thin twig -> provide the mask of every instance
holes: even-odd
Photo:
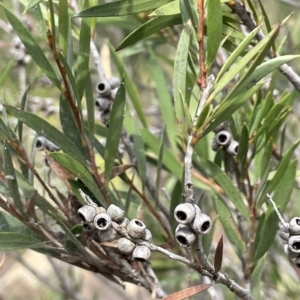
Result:
[[[102,66],[101,59],[101,58],[98,51],[94,41],[91,38],[90,45],[90,49],[94,62],[97,71],[101,82],[106,80],[106,76]]]
[[[257,27],[254,21],[251,16],[250,11],[249,13],[243,5],[243,4],[236,0],[233,0],[225,3],[231,8],[233,12],[237,14],[242,22],[248,29],[250,31],[254,30]],[[289,65],[285,64],[284,64],[279,67],[279,70],[288,80],[295,88],[299,93],[300,91],[300,77]],[[256,35],[256,39],[259,41],[263,39],[264,35],[261,30],[260,30],[258,34]],[[274,53],[270,51],[269,51],[268,55],[271,59],[272,58],[274,57]],[[277,53],[276,56],[280,56]]]
[[[266,195],[269,200],[272,204],[276,213],[277,214],[280,221],[283,227],[288,229],[289,227],[289,223],[286,223],[283,218],[276,205],[272,198],[268,193],[267,195]]]

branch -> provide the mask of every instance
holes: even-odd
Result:
[[[257,27],[254,21],[251,16],[250,12],[248,12],[244,6],[238,1],[235,0],[225,3],[231,8],[233,12],[237,14],[244,25],[251,31]],[[300,94],[300,77],[289,65],[285,64],[284,64],[279,67],[279,71],[283,74],[294,87]],[[264,35],[261,30],[260,30],[256,37],[257,40],[260,41],[264,38]],[[272,52],[269,52],[268,55],[271,59],[273,56]],[[278,56],[278,54],[275,55]]]
[[[233,280],[228,277],[228,275],[220,272],[215,272],[214,268],[209,261],[206,256],[203,249],[201,239],[199,239],[198,248],[197,246],[196,253],[198,258],[204,270],[206,270],[211,275],[208,277],[212,278],[212,281],[216,283],[220,283],[226,286],[234,293],[240,298],[246,300],[254,300],[254,299],[249,291],[243,288],[239,285]]]
[[[192,170],[193,166],[192,161],[192,156],[194,151],[194,147],[198,139],[195,139],[194,132],[196,126],[198,122],[199,117],[208,98],[213,88],[215,79],[214,75],[209,75],[208,82],[206,86],[203,90],[199,101],[198,106],[193,122],[193,129],[190,134],[188,138],[188,142],[185,156],[184,160],[185,176],[184,182],[185,194],[184,192],[185,197],[185,201],[190,203],[194,201],[193,195],[192,180]]]

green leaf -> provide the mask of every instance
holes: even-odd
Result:
[[[77,83],[79,95],[79,100],[77,101],[80,101],[84,93],[87,81],[89,76],[90,76],[89,71],[90,71],[89,67],[90,47],[91,31],[89,23],[91,23],[87,20],[82,20],[81,25],[79,40],[78,64],[77,73]]]
[[[206,64],[208,69],[209,69],[215,58],[219,48],[222,37],[222,10],[220,0],[209,0],[207,3],[207,19],[206,17],[207,25],[207,53]]]
[[[179,129],[179,133],[184,137],[184,128],[185,124],[184,115],[184,108],[182,104],[182,97],[185,101],[186,94],[185,96],[186,90],[186,78],[187,66],[188,52],[190,40],[191,32],[191,24],[187,23],[182,32],[179,41],[177,49],[176,56],[174,64],[173,91],[176,117]]]
[[[44,0],[29,0],[27,4],[25,9],[24,14],[30,9],[37,5]]]
[[[245,90],[247,90],[252,86],[255,84],[264,77],[272,72],[282,65],[291,61],[297,58],[300,58],[300,55],[286,55],[284,56],[276,57],[263,63],[256,68],[251,74],[247,73],[246,73],[244,78],[245,78],[244,82],[240,85],[238,87],[234,92],[235,93],[240,93]]]
[[[165,124],[167,136],[173,152],[175,153],[177,152],[176,141],[177,134],[176,125],[175,115],[173,102],[170,95],[165,77],[163,73],[162,69],[159,65],[154,52],[149,48],[151,57],[150,58],[150,63],[151,73],[156,86],[156,90],[161,113],[162,114],[162,118]]]
[[[157,33],[164,28],[180,24],[182,23],[181,14],[176,14],[178,15],[166,16],[161,16],[151,19],[143,24],[135,30],[128,35],[119,45],[116,49],[116,51],[118,51],[130,46],[142,40],[155,33]]]
[[[171,15],[175,15],[180,13],[179,2],[179,0],[174,0],[176,1],[171,1],[171,2],[166,4],[162,6],[161,6],[151,13],[149,16],[162,16]]]
[[[237,157],[237,161],[243,162],[247,155],[248,150],[249,146],[249,133],[248,128],[246,124],[245,123],[242,129],[241,136],[239,140],[239,147]]]
[[[105,164],[105,183],[108,184],[111,176],[111,172],[114,165],[114,162],[117,155],[119,143],[121,138],[122,130],[124,115],[126,101],[125,100],[126,95],[125,86],[124,82],[122,82],[120,87],[118,90],[117,95],[114,101],[110,117],[108,132],[104,156]]]
[[[43,50],[40,47],[26,27],[23,24],[20,19],[10,12],[4,5],[0,3],[5,14],[8,20],[16,33],[22,41],[27,51],[31,56],[36,63],[42,70],[45,74],[54,84],[57,88],[61,89],[60,83],[51,64],[45,55]]]
[[[59,37],[59,45],[65,54],[67,53],[68,43],[68,34],[69,24],[68,5],[68,0],[60,0],[59,3],[58,11],[59,17],[59,31],[58,29]]]
[[[261,285],[262,279],[261,279],[263,271],[263,269],[265,261],[265,256],[263,256],[259,261],[251,277],[251,293],[254,299],[259,300],[261,299]]]
[[[143,188],[144,188],[146,180],[146,160],[145,149],[143,140],[141,136],[139,125],[135,118],[132,118],[132,130],[133,134],[134,150],[136,158],[137,164],[138,173],[140,178],[141,179]]]
[[[90,254],[85,248],[78,240],[75,236],[67,226],[64,222],[63,220],[62,220],[57,216],[51,213],[52,218],[57,221],[57,222],[64,232],[68,238],[81,252],[89,257],[91,256]]]
[[[164,147],[163,162],[163,166],[168,170],[174,175],[181,179],[182,175],[183,167],[181,163],[167,147]],[[146,129],[142,129],[141,132],[144,141],[148,148],[152,150],[156,156],[157,157],[159,157],[160,145],[160,140],[152,134]]]
[[[225,174],[222,171],[217,165],[212,162],[208,160],[204,162],[211,174],[210,176],[218,183],[225,192],[228,198],[235,206],[245,219],[249,220],[249,214],[246,206],[244,203],[240,193],[237,188],[233,184],[231,179]]]
[[[214,90],[207,101],[210,102],[212,98],[213,99],[240,71],[244,69],[249,62],[261,51],[262,51],[267,48],[269,41],[273,39],[277,36],[278,32],[278,28],[276,28],[270,33],[254,47],[237,63],[227,72],[220,79],[215,85],[215,89]]]
[[[236,247],[240,253],[244,253],[246,249],[246,246],[240,234],[237,226],[234,221],[230,211],[226,204],[221,199],[217,197],[213,197],[214,199],[214,205],[217,213],[227,236],[227,237],[232,244],[232,245]]]
[[[44,242],[29,235],[22,234],[14,232],[0,232],[0,251],[8,251],[22,249],[32,248],[44,246]]]
[[[10,192],[12,198],[15,206],[17,210],[21,213],[22,216],[25,216],[24,211],[19,192],[18,184],[17,181],[15,171],[9,151],[7,147],[6,143],[4,143],[4,166],[5,176]]]
[[[134,14],[141,12],[144,12],[156,9],[156,8],[167,4],[170,0],[151,1],[153,0],[124,0],[120,1],[116,1],[95,6],[89,8],[78,13],[73,17],[101,17],[118,16],[122,16]]]
[[[94,136],[95,130],[95,104],[93,91],[91,77],[90,79],[90,75],[87,79],[85,90],[85,94],[87,111],[87,122],[88,134],[88,138],[91,148],[93,148],[95,140]]]
[[[163,162],[164,146],[165,139],[166,133],[166,129],[165,127],[162,133],[160,141],[159,154],[158,159],[156,176],[155,189],[155,194],[156,208],[157,206],[158,198],[161,181],[161,171]]]
[[[203,136],[209,133],[210,132],[217,126],[224,121],[229,119],[236,110],[243,105],[246,100],[247,100],[262,87],[264,83],[258,83],[247,91],[242,94],[229,99],[225,102],[222,102],[222,105],[216,107],[211,116],[207,119],[202,127],[204,127],[205,129],[203,133],[201,133],[202,128],[199,129],[199,133]],[[204,126],[205,124],[209,124],[206,128]]]
[[[36,131],[38,134],[43,136],[49,140],[55,143],[58,147],[83,164],[86,164],[85,159],[82,155],[78,150],[78,149],[73,146],[73,142],[67,138],[64,134],[43,119],[32,113],[27,112],[19,110],[11,106],[5,105],[8,112],[17,118],[25,124]]]
[[[244,40],[239,44],[226,61],[222,67],[216,79],[216,83],[220,80],[222,76],[229,68],[232,64],[236,62],[237,58],[241,55],[246,48],[251,42],[255,37],[259,31],[261,27],[260,26],[256,28],[250,33],[250,34],[246,36]]]
[[[11,59],[7,62],[7,63],[5,67],[1,72],[0,79],[0,86],[2,89],[3,84],[4,84],[7,77],[14,66],[15,64],[15,59],[13,58]]]
[[[51,157],[61,165],[71,172],[72,173],[77,177],[79,177],[81,180],[94,195],[97,199],[102,199],[102,195],[97,184],[92,176],[85,166],[83,165],[71,156],[65,153],[53,152],[54,153],[49,153],[50,158]]]
[[[273,105],[273,96],[271,92],[268,92],[268,93],[265,98],[261,104],[257,106],[257,110],[254,110],[251,117],[250,137],[255,132],[260,125],[263,119],[270,111]]]
[[[82,140],[74,119],[71,108],[70,108],[69,104],[65,98],[61,95],[59,105],[59,113],[60,121],[63,132],[68,139],[73,142],[73,145],[87,158],[85,149],[84,148],[82,144]]]
[[[140,102],[140,98],[139,93],[133,80],[131,76],[127,72],[124,64],[115,52],[112,45],[108,43],[110,50],[110,54],[114,61],[119,72],[124,79],[125,84],[127,93],[128,93],[132,101],[135,110],[138,116],[144,127],[147,127],[147,122],[143,110],[142,106]]]
[[[272,205],[268,205],[270,206],[265,214],[265,217],[260,220],[254,244],[253,256],[252,260],[254,264],[266,253],[271,246],[275,238],[277,231],[278,217]],[[286,168],[286,172],[282,176],[280,181],[277,185],[275,189],[273,199],[277,206],[280,212],[283,213],[290,199],[291,194],[293,190],[294,186],[295,179],[297,167],[297,161],[293,160]]]
[[[282,178],[286,171],[291,159],[295,149],[297,148],[300,142],[300,139],[293,144],[291,146],[287,151],[281,160],[278,166],[275,174],[273,178],[269,183],[267,187],[267,193],[269,193],[270,194],[278,185],[281,182]]]

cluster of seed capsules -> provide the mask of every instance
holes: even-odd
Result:
[[[108,123],[109,119],[109,117],[113,102],[116,96],[118,90],[120,86],[120,79],[114,76],[100,82],[96,85],[97,98],[96,99],[95,104],[97,108],[100,112],[100,117],[102,122],[106,124]]]
[[[211,227],[211,220],[209,216],[203,213],[199,207],[195,204],[187,203],[181,203],[175,208],[174,212],[174,216],[176,220],[179,224],[175,231],[175,237],[178,243],[183,247],[188,247],[192,246],[195,242],[198,234],[206,234],[210,231]]]
[[[224,123],[216,127],[214,131],[215,135],[216,136],[212,139],[211,146],[213,151],[217,151],[221,146],[229,155],[233,156],[236,156],[238,152],[239,142],[238,142],[234,140],[233,139],[232,133],[225,129],[225,127]]]
[[[95,204],[91,204],[81,207],[78,211],[78,215],[82,222],[85,230],[92,231],[96,231],[101,243],[116,240],[118,232],[117,234],[116,227],[120,233],[121,230],[125,234],[130,238],[120,237],[117,242],[117,247],[122,254],[131,255],[133,259],[143,262],[149,260],[151,255],[151,250],[146,246],[137,244],[144,241],[150,243],[152,239],[152,235],[143,222],[137,219],[130,220],[124,216],[124,211],[120,208],[113,204],[112,204],[106,209],[103,207],[99,207]]]
[[[300,268],[300,219],[299,217],[295,217],[289,222],[287,226],[282,226],[279,230],[279,236],[286,242],[284,246],[284,250],[287,255],[289,259],[296,259],[295,263],[298,268]]]

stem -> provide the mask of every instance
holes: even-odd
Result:
[[[64,67],[61,63],[56,49],[55,44],[54,38],[51,32],[50,28],[47,28],[47,34],[49,45],[50,48],[52,52],[57,65],[61,74],[65,89],[64,93],[63,91],[62,93],[68,102],[72,111],[76,124],[81,135],[83,134],[82,122],[81,121],[79,112],[77,107],[75,106],[71,91],[67,77],[66,71]]]
[[[204,0],[198,0],[198,6],[199,22],[198,35],[197,40],[198,38],[199,52],[199,58],[200,74],[199,78],[197,82],[201,90],[202,90],[207,87],[206,86],[206,69],[205,62],[204,43],[204,39],[203,41],[204,34],[205,22],[204,13],[205,15],[204,8]]]

